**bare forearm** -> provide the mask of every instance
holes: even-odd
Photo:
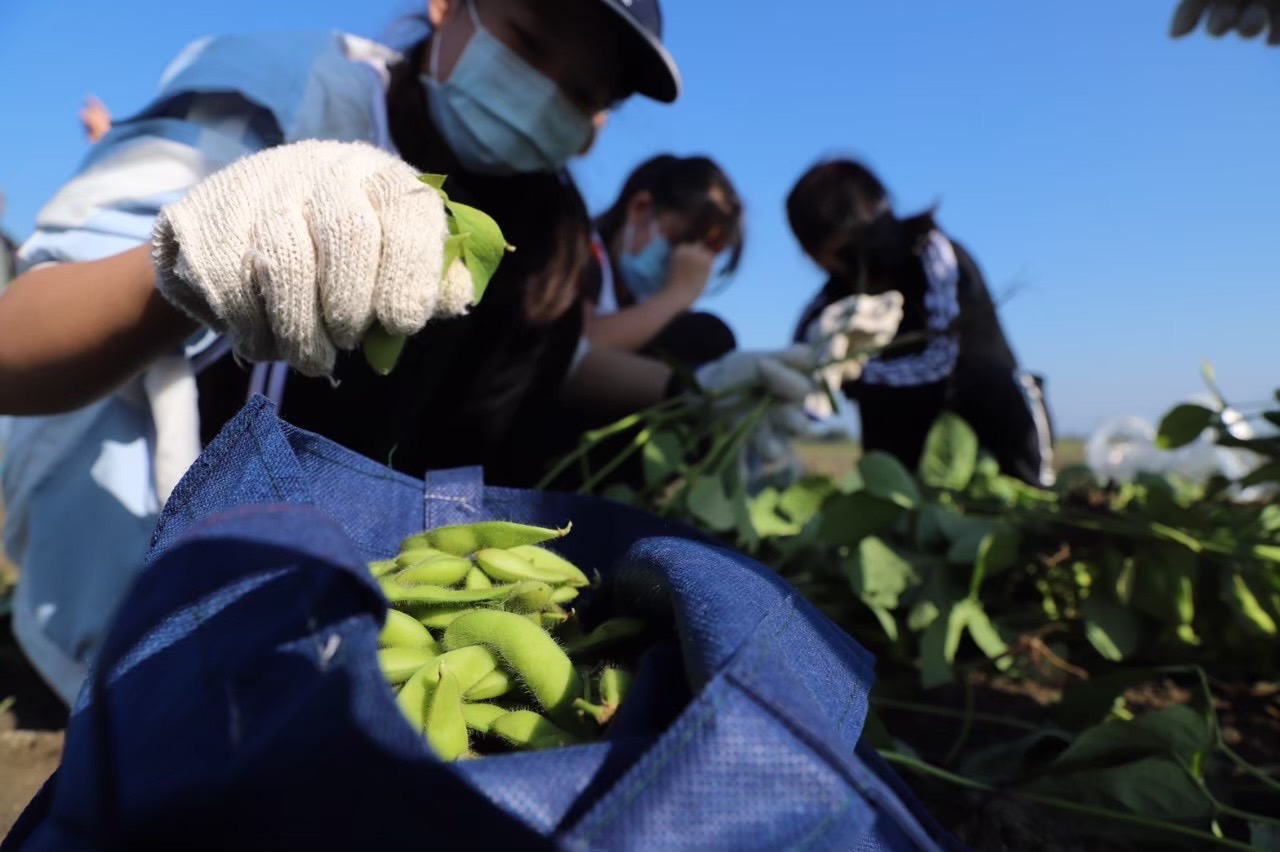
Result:
[[[630,353],[597,349],[588,352],[564,386],[563,395],[565,402],[577,408],[612,417],[620,417],[646,409],[664,400],[672,374],[671,369],[659,361]]]
[[[670,290],[663,290],[650,299],[639,304],[608,315],[593,315],[587,318],[586,336],[594,347],[632,352],[639,350],[650,343],[675,317],[689,309],[690,305]]]
[[[62,264],[28,272],[15,280],[0,298],[0,413],[22,415],[51,414],[73,410],[111,393],[159,357],[174,350],[196,326],[163,298],[155,288],[149,245],[93,262]]]

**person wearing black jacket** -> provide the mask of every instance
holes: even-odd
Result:
[[[1031,484],[1045,486],[1053,483],[1052,430],[1041,379],[1022,372],[1002,328],[996,306],[969,251],[940,231],[932,210],[907,218],[897,217],[881,180],[864,165],[844,159],[818,163],[797,182],[786,203],[790,227],[808,256],[831,277],[803,312],[794,339],[807,340],[810,328],[828,306],[855,293],[878,294],[896,290],[903,295],[903,319],[889,348],[868,362],[857,381],[844,384],[843,393],[858,403],[864,450],[889,452],[910,469],[917,467],[928,432],[943,410],[951,410],[973,426],[981,446],[995,457],[1003,471]]]

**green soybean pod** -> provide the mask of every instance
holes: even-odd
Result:
[[[398,569],[397,561],[393,559],[391,560],[379,560],[368,563],[368,567],[372,576],[376,579],[384,576]]]
[[[599,684],[599,690],[602,703],[608,708],[615,710],[621,705],[632,682],[632,676],[623,669],[616,667],[606,667],[601,674]]]
[[[461,582],[472,569],[472,563],[468,559],[446,555],[427,558],[411,564],[393,575],[396,582],[402,586],[429,585],[449,587]]]
[[[458,589],[435,585],[423,585],[405,586],[395,581],[379,583],[384,594],[391,603],[410,605],[418,604],[441,605],[474,604],[502,600],[512,592],[511,586],[498,586],[488,589]]]
[[[489,548],[478,551],[474,556],[477,565],[494,580],[501,583],[515,583],[523,581],[538,581],[553,585],[559,585],[567,582],[567,578],[562,572],[539,567],[529,560],[511,550]]]
[[[482,549],[491,548],[508,548],[517,546],[539,544],[569,534],[570,526],[563,529],[550,529],[509,522],[489,521],[463,525],[446,526],[411,536],[402,543],[401,549],[409,549],[420,544],[438,549],[455,556],[468,556]]]
[[[458,604],[454,605],[444,605],[413,607],[411,613],[424,626],[428,628],[443,630],[459,617],[470,612],[480,611],[475,606],[467,604]]]
[[[509,587],[510,591],[503,601],[503,605],[508,611],[527,613],[539,613],[550,604],[553,588],[549,584],[536,581],[527,581],[514,584]]]
[[[459,689],[464,694],[475,685],[497,669],[499,661],[492,651],[479,644],[446,652],[436,659],[434,680],[438,680],[444,671],[451,671],[458,680]]]
[[[489,733],[493,722],[498,718],[510,712],[509,710],[500,706],[486,703],[464,703],[462,713],[468,728],[479,733],[485,734]]]
[[[632,618],[620,617],[604,621],[588,634],[566,642],[566,650],[571,654],[578,654],[594,652],[611,645],[634,637],[643,633],[646,625],[643,620]]]
[[[386,648],[393,647],[426,649],[434,653],[438,653],[438,648],[430,632],[418,621],[407,614],[394,609],[389,609],[382,629],[379,635],[379,645]]]
[[[445,632],[442,645],[446,650],[473,645],[484,645],[494,652],[502,662],[526,687],[541,707],[556,717],[573,721],[572,702],[582,693],[582,686],[576,669],[565,653],[548,633],[519,614],[494,610],[468,613],[454,620]]]
[[[380,649],[378,653],[379,666],[389,682],[393,684],[404,683],[417,671],[436,659],[436,655],[430,650],[423,648],[408,648],[393,647]]]
[[[464,700],[481,702],[491,700],[505,696],[513,689],[514,683],[509,674],[500,668],[491,672],[464,692]]]
[[[551,597],[552,604],[562,604],[569,603],[575,600],[580,594],[577,588],[567,585],[562,585],[554,590]]]
[[[429,696],[425,728],[428,741],[441,759],[445,761],[455,761],[468,750],[469,740],[458,681],[454,673],[446,669],[441,672],[440,679]]]
[[[538,569],[554,573],[561,577],[560,582],[579,588],[589,586],[591,581],[584,572],[571,562],[550,550],[536,545],[523,545],[510,548],[510,551],[528,560]]]
[[[579,741],[571,734],[538,713],[526,710],[517,710],[498,717],[491,722],[489,733],[516,747],[524,749],[537,750],[561,747],[575,744]]]
[[[428,698],[432,688],[432,678],[436,674],[432,666],[424,666],[406,681],[397,695],[397,704],[410,725],[421,734],[425,731]]]
[[[464,588],[471,589],[481,589],[492,588],[494,584],[487,574],[477,567],[472,567],[464,579]]]

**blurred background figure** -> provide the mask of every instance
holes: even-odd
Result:
[[[743,207],[737,191],[721,167],[705,156],[679,157],[664,153],[641,164],[630,174],[614,204],[596,220],[595,259],[586,288],[586,336],[593,347],[649,354],[694,369],[736,348],[734,333],[724,321],[711,314],[693,310],[713,277],[727,278],[737,270],[744,247]]]
[[[17,246],[16,241],[12,238],[4,227],[5,201],[4,194],[0,191],[0,288],[4,287],[15,275]]]
[[[831,277],[804,312],[794,338],[800,342],[810,338],[810,329],[834,304],[855,295],[881,295],[895,290],[902,295],[902,318],[890,347],[867,363],[857,380],[843,383],[844,394],[858,405],[863,450],[889,452],[910,469],[916,469],[928,431],[945,409],[953,410],[974,428],[983,449],[994,455],[1004,472],[1041,487],[1053,482],[1052,431],[1041,380],[1020,370],[983,277],[968,251],[942,233],[932,209],[902,219],[894,212],[887,188],[867,166],[848,160],[832,160],[815,165],[798,181],[787,200],[787,214],[793,232],[806,254]]]

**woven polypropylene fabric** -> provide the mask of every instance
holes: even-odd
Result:
[[[207,449],[168,503],[143,570],[119,613],[72,716],[62,766],[6,840],[7,849],[252,847],[295,848],[831,849],[930,850],[951,846],[889,770],[858,747],[874,663],[853,641],[765,567],[659,518],[595,499],[486,488],[478,470],[446,471],[415,481],[279,421],[269,402],[254,399]],[[586,620],[634,614],[670,631],[641,661],[627,702],[602,743],[443,765],[403,719],[376,663],[376,638],[387,606],[364,563],[393,554],[403,537],[427,527],[488,518],[574,527],[556,548],[604,580],[583,608]]]

